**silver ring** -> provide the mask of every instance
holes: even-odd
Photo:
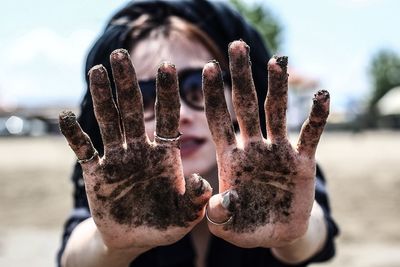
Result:
[[[78,159],[78,163],[83,164],[81,163],[86,163],[93,160],[95,157],[99,155],[98,151],[96,149],[93,154],[90,158],[86,159]]]
[[[180,132],[177,137],[171,138],[162,137],[157,135],[155,131],[154,134],[155,139],[157,139],[161,141],[170,142],[174,142],[179,140],[182,134]]]
[[[207,204],[205,213],[207,221],[214,225],[218,226],[222,226],[227,224],[231,222],[233,217],[234,216],[230,216],[226,221],[222,222],[216,222],[211,219],[208,215],[208,204]]]

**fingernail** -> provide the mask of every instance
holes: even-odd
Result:
[[[214,65],[219,65],[219,63],[216,59],[212,59],[207,62],[207,63],[216,64]]]
[[[237,194],[236,190],[230,190],[223,193],[222,196],[221,204],[224,208],[229,210],[231,203],[232,203],[238,198],[238,194]]]
[[[194,177],[195,181],[193,181],[196,187],[193,190],[195,196],[199,196],[203,194],[204,194],[205,191],[209,191],[210,189],[212,192],[212,189],[208,182],[199,175],[200,174],[195,173],[191,175],[193,179]]]
[[[69,125],[74,124],[76,122],[76,118],[75,114],[71,111],[67,110],[63,110],[59,115],[59,119],[63,122],[64,122]]]
[[[114,55],[112,56],[116,55],[129,56],[129,52],[125,49],[122,48],[118,49],[117,49],[112,52],[111,55]]]
[[[221,205],[226,209],[228,208],[230,203],[230,199],[229,194],[230,196],[230,191],[226,191],[228,192],[224,192],[222,195]]]
[[[76,118],[75,114],[71,111],[64,111],[59,114],[59,126],[62,133],[62,134],[66,135],[70,135],[73,131],[74,128],[77,122],[76,123]]]
[[[275,58],[276,62],[281,68],[284,72],[287,72],[288,58],[287,56],[280,56],[274,55],[273,57]]]
[[[197,179],[198,186],[196,190],[195,191],[196,196],[200,196],[205,190],[204,182],[202,178],[198,175],[196,173],[195,176]]]
[[[320,99],[324,101],[328,100],[330,97],[330,95],[328,91],[326,90],[319,90],[318,92],[314,94],[314,99]]]
[[[103,82],[108,78],[107,75],[107,71],[105,67],[101,64],[93,66],[91,69],[90,69],[88,74],[89,74],[92,83],[95,82]]]

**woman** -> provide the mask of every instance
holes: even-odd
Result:
[[[222,3],[211,3],[204,1],[137,1],[130,4],[115,15],[89,54],[87,64],[89,89],[82,104],[82,113],[79,119],[81,130],[72,113],[66,111],[60,115],[60,128],[79,159],[74,172],[75,192],[75,210],[66,224],[63,246],[59,256],[65,266],[288,266],[304,266],[311,262],[326,260],[334,255],[333,237],[337,234],[337,229],[329,214],[329,207],[321,173],[317,170],[317,188],[314,192],[315,174],[314,153],[328,113],[329,95],[322,91],[315,96],[313,109],[300,137],[296,151],[287,142],[285,119],[287,92],[286,57],[273,57],[268,64],[269,80],[265,119],[263,105],[267,88],[265,65],[269,55],[257,33],[234,12]],[[261,131],[267,130],[268,140],[263,139]],[[200,89],[203,75],[204,100]],[[230,42],[229,49],[229,60],[224,52]]]

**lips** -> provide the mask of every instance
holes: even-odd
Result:
[[[192,155],[198,151],[202,146],[205,143],[206,139],[202,138],[194,137],[190,136],[186,136],[186,137],[181,138],[180,146],[181,156],[183,158],[188,157]]]

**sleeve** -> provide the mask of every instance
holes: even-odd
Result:
[[[62,240],[61,246],[57,254],[57,266],[60,267],[61,265],[61,257],[70,236],[72,232],[78,224],[90,217],[90,212],[87,199],[82,173],[80,165],[76,163],[72,177],[73,187],[73,208],[71,212],[64,225]]]

